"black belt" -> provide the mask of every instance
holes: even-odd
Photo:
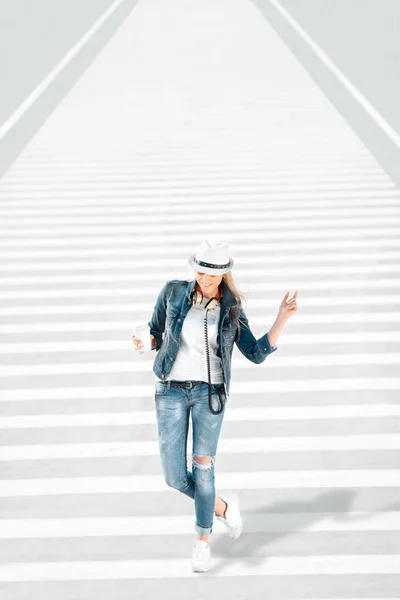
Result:
[[[201,384],[205,384],[208,385],[208,382],[204,381],[193,380],[183,381],[168,380],[166,381],[161,381],[161,384],[162,383],[169,386],[170,387],[182,388],[186,388],[190,389],[196,386]],[[211,384],[218,386],[218,385],[223,386],[223,382],[219,384]]]

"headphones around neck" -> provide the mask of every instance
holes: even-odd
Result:
[[[198,307],[202,305],[201,304],[203,299],[203,295],[201,291],[202,290],[197,290],[195,288],[192,294],[192,299],[193,305]],[[212,298],[206,303],[205,308],[207,310],[213,310],[215,309],[219,306],[219,302],[216,298]]]

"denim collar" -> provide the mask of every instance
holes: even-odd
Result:
[[[223,291],[223,294],[219,302],[226,307],[234,306],[238,304],[238,302],[227,285],[223,279],[221,283]],[[194,281],[189,282],[186,292],[186,297],[188,301],[189,301],[195,285],[196,279],[192,280]]]

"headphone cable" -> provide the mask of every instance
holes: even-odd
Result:
[[[217,391],[216,397],[217,395],[219,402],[220,409],[215,410],[212,406],[211,377],[210,360],[209,352],[208,335],[208,325],[207,320],[208,312],[209,308],[206,307],[204,322],[205,346],[206,357],[208,376],[208,399],[209,407],[211,412],[216,415],[221,413],[224,409],[224,403],[223,396],[221,397]]]

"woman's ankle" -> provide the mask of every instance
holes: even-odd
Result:
[[[227,503],[218,497],[219,498],[218,507],[215,511],[215,513],[217,516],[221,516],[225,518],[226,515]]]

